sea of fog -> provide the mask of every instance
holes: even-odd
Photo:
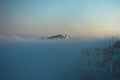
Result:
[[[85,78],[88,76],[81,76],[82,73],[84,73],[80,68],[80,64],[81,60],[80,55],[81,49],[92,47],[104,47],[107,45],[106,42],[99,40],[84,41],[74,40],[42,40],[38,41],[1,41],[0,44],[0,80],[93,80],[89,78],[90,79]],[[99,80],[98,78],[97,80]]]

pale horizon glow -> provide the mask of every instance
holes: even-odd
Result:
[[[120,19],[120,1],[118,0],[1,0],[0,3],[0,12],[1,10],[0,17],[0,35],[7,34],[26,34],[43,35],[62,34],[67,34],[75,36],[84,36],[88,37],[92,36],[97,37],[110,36],[115,35],[119,35],[120,33],[119,28],[120,30],[120,23],[119,25]]]

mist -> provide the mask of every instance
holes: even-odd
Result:
[[[88,48],[103,47],[108,46],[108,43],[104,42],[107,40],[99,40],[94,39],[94,40],[54,40],[49,40],[31,41],[19,41],[15,40],[9,41],[1,41],[0,46],[0,68],[0,80],[90,80],[80,75],[83,74],[83,70],[82,72],[80,68],[81,59],[80,55],[81,49]]]

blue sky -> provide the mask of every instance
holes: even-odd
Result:
[[[116,35],[120,34],[119,30],[120,26],[119,21],[120,23],[120,1],[118,0],[1,0],[0,3],[0,11],[3,13],[0,13],[1,20],[0,18],[1,27],[0,34],[27,34],[42,35],[46,35],[59,34],[63,33],[77,36],[100,36],[98,37],[105,36]]]

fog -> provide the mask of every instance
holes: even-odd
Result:
[[[89,76],[83,76],[82,74],[86,73],[80,69],[80,64],[81,60],[80,55],[81,49],[92,47],[104,47],[109,45],[107,41],[105,40],[100,40],[96,39],[94,40],[88,40],[84,41],[78,40],[49,40],[31,41],[15,41],[17,40],[9,41],[1,41],[0,44],[0,80],[93,80],[89,78],[86,78]],[[100,76],[99,79],[101,79]],[[96,80],[98,80],[97,78]]]

